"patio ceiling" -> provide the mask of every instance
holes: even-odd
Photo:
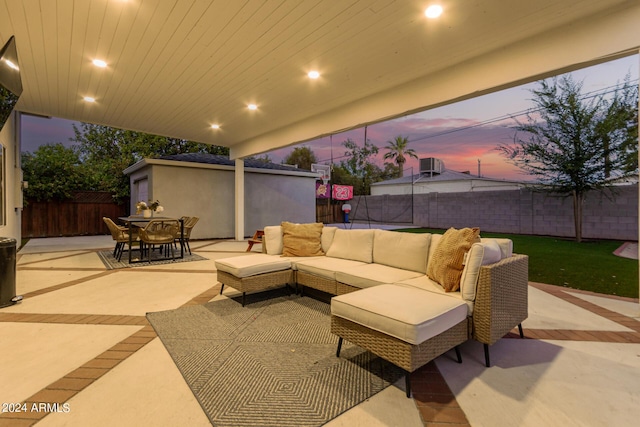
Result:
[[[358,0],[211,1],[207,0],[0,0],[0,46],[15,34],[24,89],[17,109],[25,112],[113,126],[231,147],[234,158],[249,155],[506,87],[583,65],[637,52],[640,45],[640,3],[636,0],[441,0],[445,12],[438,20],[428,20],[423,13],[430,1]],[[322,73],[316,81],[305,75],[312,69]],[[107,68],[93,66],[93,59],[105,60]],[[256,103],[257,111],[247,110],[248,103]],[[85,95],[96,99],[93,104],[82,100]]]

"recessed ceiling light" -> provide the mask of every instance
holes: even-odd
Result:
[[[84,101],[92,103],[95,102],[95,98],[87,96],[83,97]]]
[[[318,71],[313,70],[308,72],[308,77],[312,79],[316,79],[319,78],[320,74]]]
[[[99,59],[95,59],[91,62],[96,66],[101,68],[105,68],[107,67],[107,63],[104,61]]]
[[[442,14],[443,10],[442,6],[438,5],[430,5],[425,11],[425,15],[427,18],[431,18],[431,19],[439,17]]]
[[[218,124],[213,124],[212,123],[211,128],[216,129],[220,129],[220,125]]]
[[[249,110],[257,110],[257,108],[258,108],[256,104],[248,104],[247,107]]]

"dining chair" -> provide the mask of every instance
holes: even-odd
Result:
[[[103,220],[107,226],[111,234],[113,239],[116,243],[113,253],[114,259],[115,257],[120,262],[125,245],[130,245],[129,232],[129,228],[115,224],[114,221],[107,217],[103,217]],[[131,236],[131,243],[139,242],[139,237],[136,231],[132,229]],[[131,250],[131,247],[128,248]]]
[[[165,254],[168,258],[168,251],[171,250],[171,258],[175,259],[173,244],[180,232],[180,222],[177,220],[151,220],[146,226],[139,231],[139,235],[141,243],[144,247],[142,252],[146,251],[149,263],[151,262],[151,255],[152,249],[155,245],[159,245],[161,249],[164,248]]]
[[[189,243],[190,239],[191,232],[193,228],[199,220],[199,217],[182,217],[184,222],[183,223],[184,230],[183,235],[182,241],[179,234],[176,241],[180,243],[184,252],[185,249],[187,249],[191,256],[191,251]]]

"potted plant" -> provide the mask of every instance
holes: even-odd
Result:
[[[161,212],[165,209],[159,204],[161,203],[157,200],[153,202],[149,201],[149,203],[143,201],[139,201],[136,205],[136,214],[142,213],[145,218],[152,218],[155,212]]]

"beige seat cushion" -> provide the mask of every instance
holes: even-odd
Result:
[[[285,221],[281,223],[283,234],[283,248],[282,255],[285,256],[311,257],[325,255],[322,249],[321,240],[323,225],[322,223],[296,224]]]
[[[337,281],[358,288],[365,288],[378,285],[392,283],[420,276],[424,276],[424,273],[409,270],[405,270],[379,264],[373,263],[355,267],[342,271],[337,271],[335,276]]]
[[[347,271],[361,265],[365,265],[365,263],[357,261],[327,257],[321,257],[319,258],[300,258],[296,261],[292,261],[299,272],[300,271],[305,272],[329,279],[335,280],[336,275],[336,271]]]
[[[376,229],[374,233],[373,258],[373,263],[382,264],[400,269],[426,273],[427,265],[427,259],[431,237],[431,234],[425,233],[420,234],[382,230]]]
[[[285,270],[291,268],[291,262],[278,256],[263,254],[254,254],[256,255],[238,256],[216,260],[215,263],[218,270],[226,272],[236,277],[241,278],[272,272]]]
[[[419,344],[447,330],[461,322],[466,320],[467,314],[467,307],[462,301],[446,296],[424,291],[414,288],[390,284],[385,284],[334,297],[331,301],[331,314],[337,316],[412,344]]]
[[[428,278],[429,277],[425,275],[393,283],[397,285],[408,286],[445,296],[453,298],[465,303],[467,306],[467,315],[470,316],[473,314],[474,305],[474,301],[470,301],[463,299],[460,291],[450,292],[445,292],[442,286]]]
[[[468,252],[474,242],[479,241],[479,228],[465,228],[458,230],[451,228],[444,233],[441,238],[429,263],[427,270],[427,274],[429,278],[439,283],[448,292],[457,291],[460,286],[460,279],[462,274],[464,257],[465,253]]]

